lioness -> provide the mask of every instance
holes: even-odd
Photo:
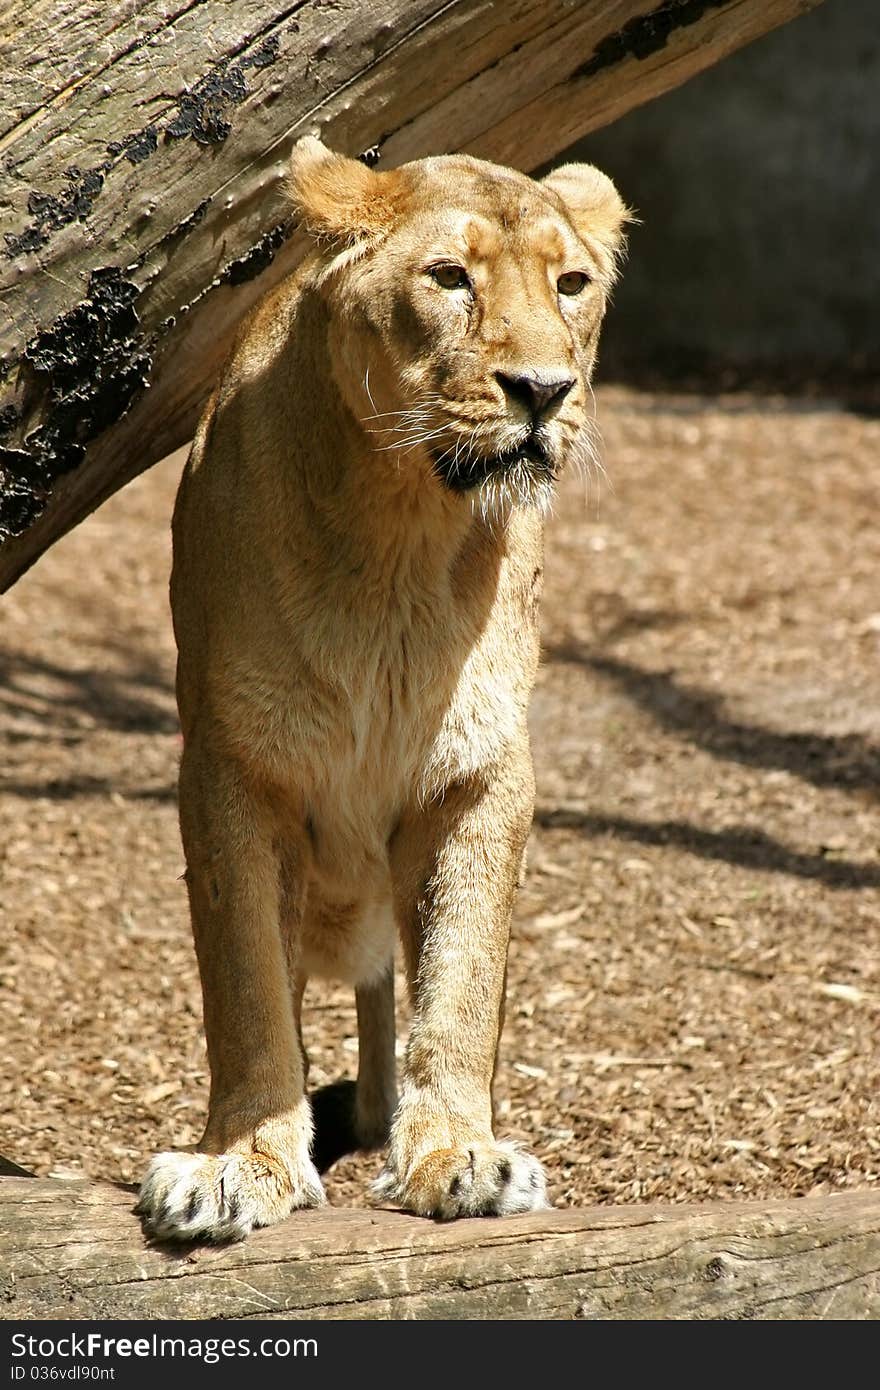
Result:
[[[209,1121],[198,1152],[161,1153],[151,1161],[139,1198],[147,1229],[161,1238],[235,1238],[325,1200],[317,1169],[350,1148],[391,1144],[376,1193],[416,1213],[438,1216],[503,1215],[546,1206],[544,1173],[533,1156],[494,1137],[490,1094],[501,1022],[510,916],[533,809],[534,784],[525,714],[537,664],[543,516],[564,462],[590,453],[586,396],[626,213],[610,180],[589,165],[569,164],[540,181],[466,156],[433,157],[380,173],[304,138],[292,154],[291,191],[296,212],[315,243],[303,267],[262,303],[246,326],[200,425],[175,506],[172,591],[184,749],[180,774],[180,814],[211,1072]],[[310,975],[344,980],[355,986],[360,1042],[357,1080],[307,1095],[299,1008]],[[412,1023],[397,1103],[392,958],[399,937],[412,1000]]]

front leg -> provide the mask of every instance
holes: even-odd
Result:
[[[539,1162],[513,1144],[497,1141],[493,1135],[491,1089],[501,1025],[510,921],[520,865],[533,811],[535,785],[527,752],[478,784],[455,787],[404,820],[392,843],[392,870],[414,1012],[405,1062],[401,1101],[393,1124],[388,1164],[374,1188],[377,1196],[390,1199],[419,1214],[444,1217],[504,1215],[546,1207],[545,1179]]]
[[[281,924],[282,907],[287,931],[296,932],[295,890],[285,882],[286,901],[282,903],[282,878],[275,820],[267,802],[224,755],[196,746],[185,749],[180,778],[180,811],[194,934],[202,985],[211,1086],[208,1126],[196,1152],[165,1152],[153,1158],[141,1187],[139,1209],[148,1232],[162,1239],[236,1239],[283,1218],[294,1208],[323,1203],[323,1189],[310,1157],[311,1123]]]

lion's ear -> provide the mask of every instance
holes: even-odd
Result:
[[[572,162],[555,169],[542,180],[543,185],[558,196],[578,234],[598,254],[609,283],[614,279],[625,250],[626,239],[624,230],[627,223],[636,220],[624,203],[611,179],[592,165]]]
[[[395,215],[396,193],[399,180],[394,172],[376,173],[361,162],[332,151],[314,137],[305,137],[297,141],[292,153],[288,187],[294,210],[307,231],[317,238],[328,240],[342,247],[350,247],[376,239],[389,230]]]

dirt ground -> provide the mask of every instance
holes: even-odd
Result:
[[[880,1180],[880,1014],[878,802],[880,783],[880,526],[880,421],[816,401],[737,395],[713,399],[606,388],[598,393],[608,481],[585,491],[573,477],[564,482],[548,537],[544,659],[531,714],[539,793],[527,883],[519,898],[512,939],[508,1013],[498,1088],[503,1133],[528,1141],[546,1164],[557,1204],[805,1194],[861,1186]],[[49,553],[3,600],[0,690],[4,776],[0,809],[1,1150],[27,1168],[135,1180],[151,1151],[196,1140],[208,1095],[198,985],[189,934],[175,806],[178,736],[172,688],[173,646],[166,601],[170,511],[180,464],[175,458],[142,477]],[[354,1005],[345,990],[310,987],[306,1027],[316,1083],[354,1072]],[[331,1201],[362,1204],[377,1157],[347,1159],[327,1176]]]

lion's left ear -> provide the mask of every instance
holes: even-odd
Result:
[[[372,241],[389,230],[394,220],[401,182],[395,171],[376,173],[361,162],[332,151],[314,137],[305,137],[297,141],[292,153],[288,189],[295,212],[306,230],[316,238],[330,242],[341,249]]]
[[[624,226],[635,219],[624,203],[611,179],[591,164],[571,163],[555,169],[542,180],[542,184],[558,196],[578,234],[597,254],[609,285],[615,279],[626,245]]]

